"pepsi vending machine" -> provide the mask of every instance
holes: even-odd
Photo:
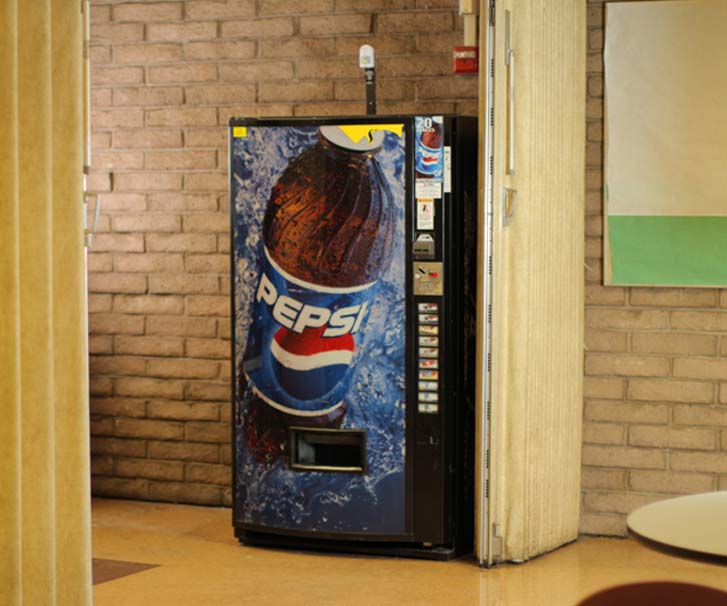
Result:
[[[230,125],[233,411],[233,523],[237,537],[244,543],[412,555],[445,559],[471,549],[473,535],[475,267],[476,192],[476,119],[451,116],[371,116],[359,118],[293,119],[232,119]]]

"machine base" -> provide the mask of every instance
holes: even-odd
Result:
[[[444,561],[451,560],[466,554],[452,547],[444,546],[427,546],[415,543],[404,543],[357,541],[344,541],[332,539],[322,539],[284,535],[245,530],[235,528],[235,535],[242,545],[331,552],[406,557]]]

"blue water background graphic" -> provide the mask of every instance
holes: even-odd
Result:
[[[397,207],[396,242],[390,267],[380,280],[367,323],[357,345],[351,384],[344,398],[348,408],[342,428],[366,430],[367,469],[365,474],[291,471],[285,458],[278,458],[271,464],[258,462],[246,448],[243,426],[251,388],[237,394],[236,437],[236,501],[242,505],[236,512],[237,520],[251,525],[322,532],[400,534],[405,531],[405,178],[405,140],[387,131],[383,149],[376,156],[388,181]],[[233,138],[232,189],[235,215],[234,228],[236,374],[240,377],[244,350],[252,317],[251,308],[263,258],[262,223],[272,188],[290,161],[317,142],[317,126],[298,127],[247,127],[247,137]]]

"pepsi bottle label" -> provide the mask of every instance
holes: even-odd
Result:
[[[264,260],[253,302],[253,322],[249,331],[243,366],[243,370],[258,396],[271,406],[288,414],[300,416],[316,416],[328,414],[343,404],[343,397],[348,388],[356,351],[374,294],[375,283],[346,288],[336,288],[310,284],[288,274],[278,266],[265,248]]]
[[[439,116],[418,116],[415,120],[415,139],[416,143],[415,162],[417,173],[428,178],[443,179],[443,151],[444,135],[443,118]]]

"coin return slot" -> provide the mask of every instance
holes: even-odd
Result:
[[[314,429],[290,427],[290,465],[293,470],[302,471],[343,472],[363,473],[365,469],[365,455],[366,447],[365,432],[356,430]]]

